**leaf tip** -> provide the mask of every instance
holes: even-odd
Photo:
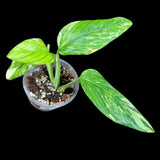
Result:
[[[13,71],[10,70],[12,69],[8,69],[6,73],[6,79],[8,80],[12,80],[12,77]]]
[[[124,26],[128,26],[129,29],[133,24],[134,23],[130,20],[124,17],[117,17],[117,20],[121,22],[122,22],[122,23]]]
[[[11,59],[10,52],[9,52],[6,57],[9,59]]]
[[[147,130],[147,133],[155,133],[155,131],[151,126],[150,129]]]
[[[127,27],[131,27],[133,24],[134,23],[130,20],[126,18],[124,19],[126,19],[126,23],[125,24],[129,26]]]
[[[134,24],[133,23],[131,20],[127,19],[128,20],[127,24],[129,28],[130,27]]]
[[[150,125],[148,121],[148,126],[144,127],[146,128],[142,128],[138,131],[140,131],[148,133],[155,133],[155,131],[151,125]]]

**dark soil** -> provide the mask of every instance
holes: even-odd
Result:
[[[37,68],[27,77],[26,78],[27,83],[27,87],[32,97],[36,99],[38,101],[45,104],[50,105],[54,105],[58,104],[63,103],[69,99],[73,95],[74,91],[74,90],[72,87],[68,88],[63,92],[59,92],[56,90],[54,88],[49,78],[48,72],[46,66],[47,65],[42,65]],[[71,75],[69,70],[62,66],[61,67],[61,77],[60,86],[70,82],[73,81],[73,76]],[[53,67],[53,72],[55,72],[54,69]]]

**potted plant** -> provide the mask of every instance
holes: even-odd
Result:
[[[57,39],[58,48],[56,54],[50,53],[50,45],[46,46],[42,40],[38,38],[28,39],[15,46],[6,57],[12,60],[11,66],[7,69],[6,77],[9,81],[23,75],[23,83],[24,89],[32,105],[41,110],[48,111],[62,106],[68,103],[76,96],[79,87],[79,83],[81,84],[82,88],[88,97],[99,110],[107,117],[113,121],[120,124],[140,131],[153,133],[154,129],[144,117],[126,97],[125,97],[110,84],[104,78],[96,69],[87,69],[78,77],[74,69],[66,62],[60,59],[60,55],[88,55],[93,53],[102,48],[122,34],[132,26],[132,22],[126,18],[120,17],[117,17],[109,19],[89,20],[71,22],[62,28],[59,33]]]

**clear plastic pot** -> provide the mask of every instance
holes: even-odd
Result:
[[[76,96],[78,92],[79,88],[79,82],[74,83],[72,86],[74,88],[74,92],[72,96],[71,96],[69,100],[63,103],[55,105],[50,105],[44,104],[38,101],[31,96],[27,88],[27,86],[26,77],[32,73],[34,69],[38,67],[38,65],[35,65],[37,66],[33,66],[35,67],[33,68],[27,73],[23,76],[23,87],[26,94],[31,104],[37,109],[43,111],[50,111],[55,109],[66,105],[72,101]],[[78,76],[76,72],[72,66],[68,63],[65,61],[60,59],[61,66],[63,66],[67,69],[70,70],[71,75],[75,78],[74,79],[78,78]],[[53,65],[54,67],[54,62]]]

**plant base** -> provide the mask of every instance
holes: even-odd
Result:
[[[53,87],[49,79],[49,78],[45,64],[40,66],[36,66],[25,75],[24,74],[23,81],[23,86],[29,100],[32,105],[36,108],[42,111],[49,111],[58,108],[67,104],[73,100],[77,93],[79,88],[79,82],[77,82],[68,88],[63,92],[59,92],[53,88]],[[66,62],[62,60],[60,60],[61,66],[61,85],[63,85],[77,78],[78,78],[77,74],[71,65]],[[54,67],[54,62],[53,64],[53,69]]]

